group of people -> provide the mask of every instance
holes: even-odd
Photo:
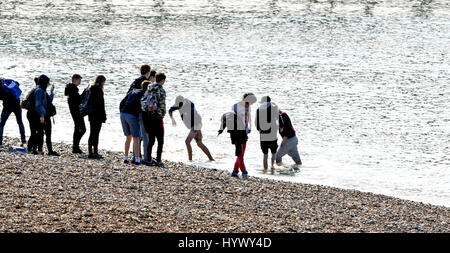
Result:
[[[122,129],[125,137],[124,150],[124,163],[129,164],[155,166],[163,167],[162,158],[164,139],[164,118],[166,114],[166,92],[164,88],[166,77],[165,73],[153,71],[148,64],[141,66],[140,71],[141,76],[133,81],[121,102],[119,107]],[[48,155],[59,156],[52,148],[51,135],[51,117],[56,114],[56,109],[52,102],[54,97],[54,84],[47,93],[50,80],[45,74],[34,79],[36,86],[28,94],[22,104],[17,96],[10,96],[5,91],[3,83],[0,92],[0,97],[3,101],[3,108],[0,124],[0,151],[2,147],[3,129],[7,120],[11,113],[15,114],[20,131],[22,146],[27,145],[28,154],[43,154],[43,141],[46,134],[46,140]],[[73,143],[72,150],[73,154],[83,154],[80,145],[80,140],[86,132],[84,117],[87,116],[90,124],[90,134],[88,142],[88,158],[95,159],[103,158],[98,152],[99,137],[102,125],[107,120],[105,108],[104,95],[105,76],[99,74],[95,79],[94,84],[88,86],[80,95],[79,87],[83,78],[78,74],[74,74],[71,81],[65,88],[69,108],[74,124]],[[290,119],[286,112],[281,111],[268,95],[260,100],[261,105],[257,108],[255,124],[260,136],[260,144],[263,154],[263,162],[264,170],[268,170],[268,152],[271,151],[271,169],[274,169],[274,163],[280,164],[284,155],[289,154],[298,166],[302,164],[297,148],[298,140]],[[248,136],[251,131],[251,106],[258,101],[254,93],[246,93],[240,102],[233,105],[231,111],[222,115],[219,132],[219,136],[227,127],[231,142],[235,147],[236,162],[231,176],[237,178],[240,169],[244,179],[248,178],[248,173],[244,162],[244,158]],[[185,141],[189,161],[193,160],[191,142],[195,140],[199,148],[203,151],[210,161],[215,161],[209,150],[203,142],[202,127],[202,119],[193,102],[182,96],[177,96],[174,105],[168,110],[173,125],[177,125],[172,113],[178,110],[184,125],[188,128],[189,132]],[[22,108],[28,110],[27,115],[31,133],[27,144],[25,138],[25,131],[22,119]],[[157,140],[156,159],[152,157],[152,151]],[[278,132],[282,138],[281,144],[278,148]],[[133,142],[132,151],[133,157],[129,158],[131,142]]]

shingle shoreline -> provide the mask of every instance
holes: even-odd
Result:
[[[69,153],[70,145],[57,143],[55,150],[68,150],[58,157],[23,155],[6,152],[0,152],[0,232],[245,232],[429,232],[450,232],[450,208],[399,199],[382,195],[317,185],[303,184],[251,177],[247,180],[232,179],[227,171],[190,166],[165,160],[166,168],[128,165],[122,164],[122,153],[104,151],[105,160],[88,160]],[[4,146],[8,147],[15,139],[5,138]]]

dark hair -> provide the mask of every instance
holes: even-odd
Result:
[[[141,75],[144,76],[146,74],[151,71],[151,67],[149,65],[145,64],[146,65],[142,65],[140,68]]]
[[[243,97],[243,99],[246,103],[253,104],[257,101],[256,96],[252,93],[245,93]]]
[[[155,77],[156,76],[156,72],[157,71],[153,70],[150,72],[150,77]]]
[[[39,77],[35,77],[34,80],[35,84],[40,87],[40,88],[45,90],[47,87],[50,81],[50,79],[45,75],[40,75]]]
[[[151,82],[147,80],[143,81],[141,85],[142,85],[142,89],[144,93],[148,88],[149,85],[151,85]]]
[[[156,74],[156,82],[158,83],[166,79],[166,75],[164,73],[160,72]]]
[[[80,80],[83,78],[78,74],[73,74],[72,77],[72,82],[75,80]]]
[[[101,75],[99,75],[95,78],[94,85],[99,85],[103,90],[103,85],[106,80],[105,76]]]

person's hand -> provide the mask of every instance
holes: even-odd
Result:
[[[286,144],[287,138],[287,137],[283,137],[282,142],[281,146],[282,144],[283,146]]]
[[[53,85],[52,84],[50,92],[53,93],[54,93],[55,86]]]
[[[40,117],[40,123],[43,124],[44,124],[45,120],[44,117]]]

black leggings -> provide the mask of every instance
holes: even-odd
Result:
[[[46,116],[45,121],[44,132],[46,137],[46,141],[47,149],[49,153],[53,152],[52,145],[51,136],[52,128],[51,119],[47,117]]]
[[[28,110],[27,114],[27,118],[29,122],[31,134],[30,132],[30,139],[29,137],[27,148],[29,152],[31,152],[42,151],[43,147],[44,128],[44,124],[40,124],[40,118],[39,114],[31,110]]]
[[[155,138],[158,142],[157,153],[157,162],[161,162],[161,158],[163,150],[164,140],[164,131],[163,120],[161,119],[149,117],[145,117],[144,120],[144,124],[146,131],[149,136],[149,141],[148,145],[147,150],[149,161],[151,161],[151,159],[152,149],[155,142]]]
[[[90,123],[90,135],[88,141],[88,146],[89,154],[98,154],[98,150],[99,136],[101,130],[102,122],[100,121],[95,120],[91,120]]]

